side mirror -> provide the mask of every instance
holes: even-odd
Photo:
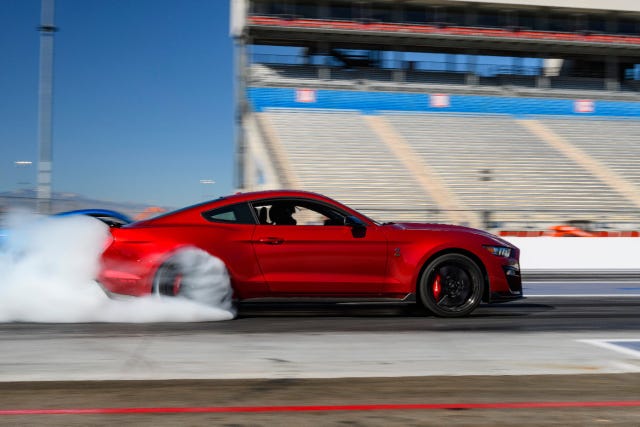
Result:
[[[352,230],[352,234],[354,238],[362,238],[366,236],[366,224],[358,218],[354,216],[346,216],[345,219],[345,225],[350,226]]]

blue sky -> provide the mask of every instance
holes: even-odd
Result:
[[[228,34],[228,0],[56,0],[55,23],[59,30],[55,36],[53,133],[54,191],[79,193],[86,196],[115,201],[129,201],[178,207],[233,192],[233,61],[232,41]],[[0,0],[0,192],[35,185],[37,153],[38,72],[40,0]],[[18,160],[33,160],[34,166],[19,169],[13,163]],[[200,179],[216,180],[215,185],[202,185]]]

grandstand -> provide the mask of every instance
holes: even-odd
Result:
[[[545,0],[480,1],[432,0],[384,1],[232,0],[231,30],[236,45],[237,109],[237,187],[242,190],[289,187],[322,192],[380,220],[407,220],[461,223],[485,228],[538,229],[571,220],[595,222],[599,228],[637,229],[640,210],[640,66],[640,4],[633,1],[567,0],[560,9]]]

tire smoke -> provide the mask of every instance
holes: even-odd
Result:
[[[180,255],[180,262],[185,265],[195,284],[186,298],[176,298],[153,295],[141,298],[110,299],[94,280],[100,268],[100,256],[109,237],[108,227],[98,220],[86,216],[44,217],[32,214],[14,212],[7,215],[0,223],[7,227],[0,232],[0,322],[37,322],[58,323],[103,322],[143,323],[154,322],[183,322],[228,320],[235,316],[231,300],[231,289],[228,274],[222,262],[201,251],[186,251]]]
[[[225,310],[232,310],[232,295],[229,276],[226,267],[220,259],[214,257],[202,250],[195,248],[185,248],[176,253],[171,259],[179,268],[183,275],[182,279],[183,283],[181,288],[180,295],[187,299],[200,302],[209,306],[221,308]]]

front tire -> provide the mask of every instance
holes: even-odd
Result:
[[[483,276],[479,267],[475,262],[465,255],[452,253],[440,256],[428,264],[421,276],[419,282],[420,299],[426,309],[438,316],[451,318],[468,316],[480,303],[483,295]]]

